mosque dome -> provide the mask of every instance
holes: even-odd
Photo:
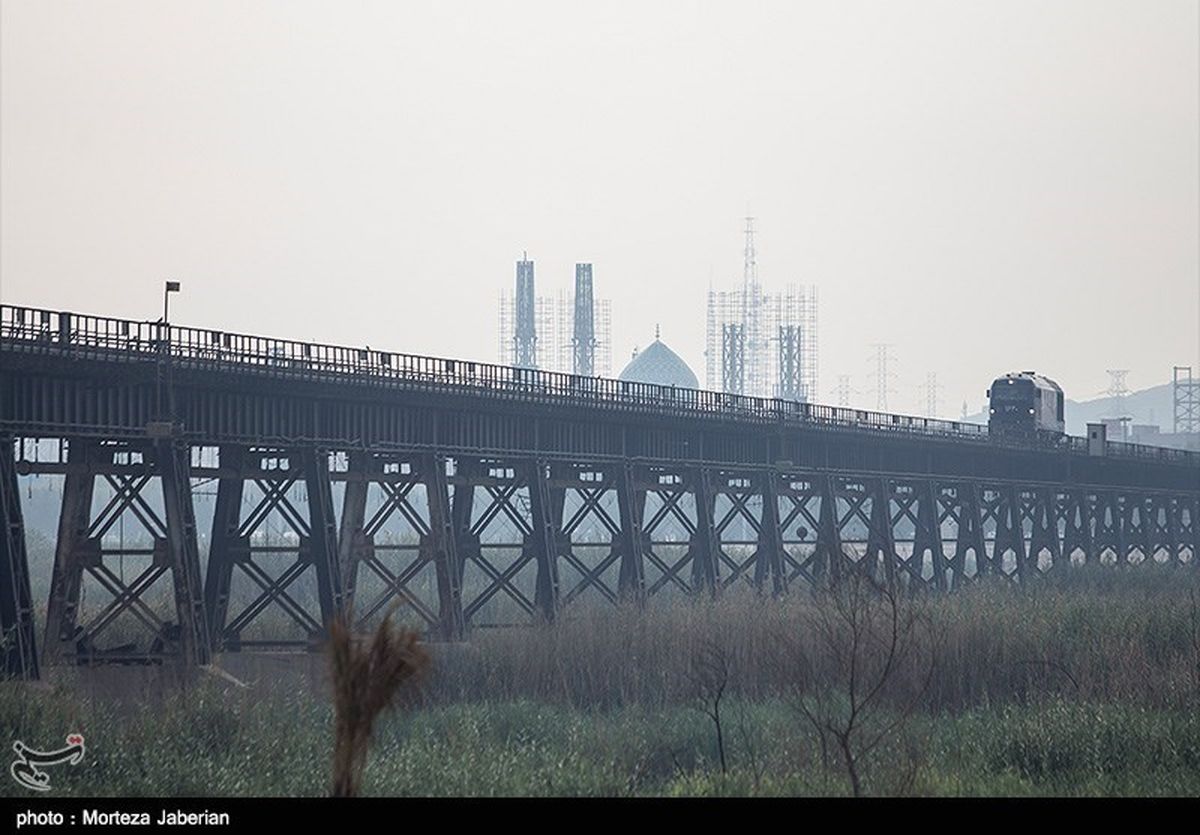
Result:
[[[698,379],[686,362],[658,338],[656,333],[656,340],[644,350],[636,354],[620,374],[619,379],[627,381],[694,389],[700,388]]]

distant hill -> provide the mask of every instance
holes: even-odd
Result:
[[[1174,411],[1172,384],[1169,383],[1129,393],[1125,399],[1124,409],[1132,418],[1132,423],[1156,425],[1164,432],[1172,432]],[[1103,417],[1111,417],[1111,400],[1105,396],[1084,401],[1066,400],[1064,410],[1067,434],[1081,436],[1086,433],[1086,423],[1099,421]],[[987,416],[984,411],[965,417],[966,422],[986,424]]]

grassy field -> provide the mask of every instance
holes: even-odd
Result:
[[[856,766],[864,795],[1200,795],[1200,633],[1195,574],[1146,565],[1138,570],[1079,570],[1026,589],[982,585],[951,596],[899,602],[900,652],[887,653],[893,611],[875,609],[880,618],[830,619],[830,602],[797,595],[776,602],[743,595],[686,605],[582,612],[551,627],[477,632],[467,644],[433,647],[433,667],[422,688],[378,725],[365,774],[364,794],[396,795],[846,795],[853,790],[839,747],[828,733],[824,748],[811,718],[814,713],[838,728],[874,681],[881,684],[859,710]],[[69,731],[82,730],[89,743],[84,764],[55,770],[55,792],[86,795],[320,795],[329,792],[333,713],[319,660],[256,670],[242,659],[225,658],[220,664],[250,684],[243,688],[206,674],[183,681],[161,670],[97,679],[72,671],[54,684],[0,686],[0,729],[5,737],[51,748]],[[721,745],[711,710],[720,678]],[[15,795],[25,790],[4,780],[0,793]],[[851,671],[858,677],[858,695],[848,689]]]

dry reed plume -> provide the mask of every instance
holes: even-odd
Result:
[[[393,628],[389,615],[369,637],[355,635],[342,620],[331,623],[329,646],[335,715],[335,734],[332,797],[356,796],[360,787],[375,721],[386,710],[394,706],[400,693],[415,682],[428,666],[430,657],[419,644],[419,634],[411,629]]]

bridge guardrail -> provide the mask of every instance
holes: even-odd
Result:
[[[265,371],[276,376],[299,377],[327,376],[341,380],[479,394],[506,399],[550,399],[557,403],[697,416],[721,416],[760,423],[791,424],[951,438],[962,441],[992,442],[986,426],[945,420],[650,384],[477,362],[282,339],[197,328],[8,305],[0,306],[0,340],[31,350],[109,359],[166,360],[187,367]],[[1109,441],[1108,456],[1200,465],[1200,453]],[[1087,439],[1067,437],[1055,447],[1086,455]]]

